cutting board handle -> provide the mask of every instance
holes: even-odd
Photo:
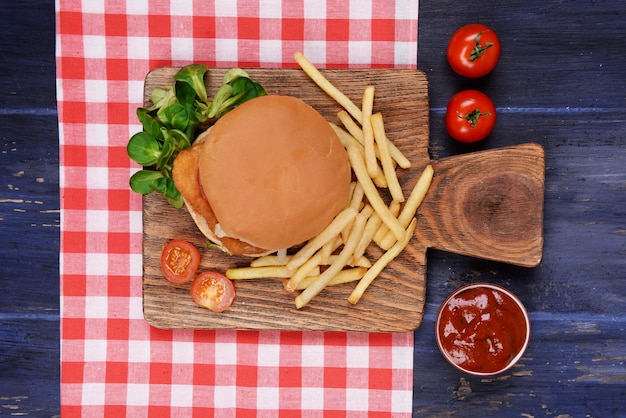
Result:
[[[543,235],[542,231],[545,169],[545,151],[539,144],[529,143],[515,146],[489,150],[454,156],[432,161],[434,172],[432,184],[419,210],[417,236],[427,247],[469,256],[529,267],[536,267],[542,259]]]

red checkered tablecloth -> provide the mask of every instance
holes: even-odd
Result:
[[[418,0],[280,1],[68,0],[56,0],[56,27],[57,85],[60,140],[61,242],[61,411],[63,416],[130,416],[359,416],[374,412],[382,416],[411,415],[413,371],[413,334],[324,333],[320,332],[162,330],[151,327],[142,316],[142,226],[141,197],[128,190],[128,177],[139,168],[128,159],[125,149],[129,137],[141,129],[134,112],[142,103],[145,73],[156,67],[198,62],[220,67],[294,67],[292,53],[299,50],[320,67],[416,67]]]

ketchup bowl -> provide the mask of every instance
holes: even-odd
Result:
[[[526,310],[521,301],[510,291],[500,286],[488,283],[476,283],[463,286],[451,293],[443,302],[438,312],[435,325],[437,343],[442,354],[454,367],[466,373],[478,376],[488,376],[502,373],[514,365],[522,356],[529,342],[530,334],[530,321]]]

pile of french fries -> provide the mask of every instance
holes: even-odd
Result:
[[[351,194],[347,205],[321,233],[310,240],[293,255],[268,255],[253,260],[249,267],[233,268],[226,271],[227,277],[234,280],[265,278],[282,278],[286,290],[290,292],[300,292],[295,298],[295,305],[299,309],[305,306],[326,287],[351,282],[359,281],[347,300],[351,303],[356,304],[376,277],[401,253],[411,240],[416,226],[415,214],[429,188],[434,172],[430,165],[426,166],[409,195],[405,197],[396,173],[396,168],[408,169],[412,164],[387,137],[382,114],[373,112],[375,86],[365,87],[361,108],[356,105],[327,79],[301,52],[296,52],[293,57],[306,74],[325,92],[343,108],[337,115],[344,128],[330,123],[346,149],[356,180],[351,185]],[[385,252],[373,263],[366,256],[366,250],[373,242]],[[378,189],[387,189],[392,201],[386,204]]]

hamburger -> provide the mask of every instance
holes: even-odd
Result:
[[[318,112],[303,101],[292,96],[268,95],[249,100],[223,116],[210,128],[199,135],[192,147],[179,153],[173,164],[173,180],[181,194],[188,210],[199,229],[209,240],[231,254],[257,256],[281,251],[305,242],[322,231],[345,206],[349,195],[351,172],[347,154],[338,137],[328,123]]]

